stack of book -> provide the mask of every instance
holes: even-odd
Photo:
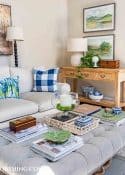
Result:
[[[103,108],[102,110],[94,114],[93,113],[93,117],[99,118],[101,122],[102,123],[114,126],[118,126],[117,127],[123,124],[125,124],[125,111],[123,111],[119,114],[117,115],[111,112],[112,111],[106,112],[105,111]]]
[[[0,135],[4,137],[9,140],[9,141],[18,143],[21,142],[28,140],[34,137],[38,136],[43,133],[47,131],[48,129],[49,128],[45,125],[43,125],[39,123],[35,126],[31,127],[27,129],[22,130],[17,132],[15,132],[11,130],[10,131],[10,127],[5,127],[0,129]]]
[[[91,115],[101,110],[101,108],[102,107],[93,105],[87,104],[83,104],[78,106],[74,109],[74,112],[82,114],[86,116],[87,115]]]
[[[62,158],[67,155],[76,150],[82,146],[83,146],[83,142],[82,138],[81,138],[77,136],[72,135],[69,139],[69,140],[62,144],[56,144],[52,142],[48,141],[43,138],[36,141],[32,143],[31,149],[35,152],[52,161],[56,161]]]

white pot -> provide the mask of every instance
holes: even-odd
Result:
[[[90,99],[95,101],[98,102],[103,99],[103,95],[98,95],[98,96],[91,94],[89,94],[89,97]]]

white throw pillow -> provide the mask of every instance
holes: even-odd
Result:
[[[12,76],[19,76],[19,89],[20,93],[28,92],[32,90],[33,84],[33,80],[32,71],[28,69],[20,68],[11,67],[10,70],[11,77]]]
[[[2,67],[1,65],[0,70],[0,79],[2,79],[10,77],[10,71],[8,66],[4,66]]]

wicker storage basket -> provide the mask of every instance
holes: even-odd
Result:
[[[45,123],[50,126],[61,129],[67,130],[74,134],[79,135],[83,135],[92,130],[98,127],[100,119],[94,118],[93,117],[93,121],[92,123],[87,125],[83,127],[79,127],[74,124],[74,121],[76,118],[74,120],[66,121],[68,122],[63,122],[56,120],[52,118],[44,118],[44,123]],[[78,116],[77,118],[79,118]]]

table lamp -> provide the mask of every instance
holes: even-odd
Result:
[[[7,33],[6,40],[9,41],[13,41],[14,43],[14,49],[15,63],[15,67],[18,67],[18,56],[17,45],[17,41],[23,41],[24,40],[23,35],[23,33],[22,28],[18,27],[11,26],[7,28]]]
[[[79,66],[81,61],[81,57],[83,57],[83,52],[87,52],[88,48],[87,42],[87,38],[72,38],[68,40],[67,45],[67,51],[72,52],[71,61],[71,65],[74,66]]]

